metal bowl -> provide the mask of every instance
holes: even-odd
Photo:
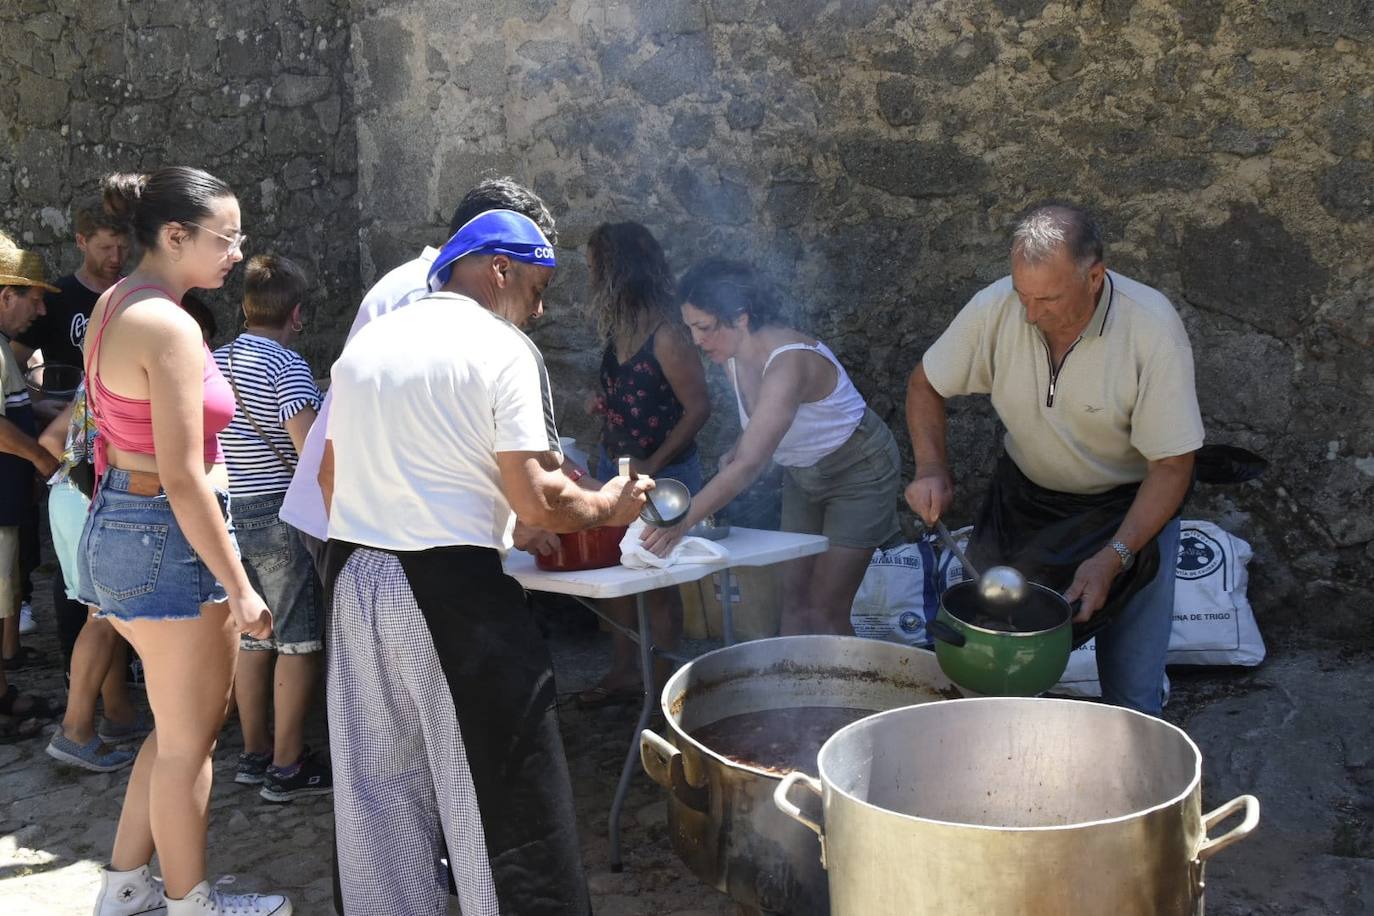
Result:
[[[710,515],[695,525],[687,532],[688,536],[693,536],[715,541],[722,540],[729,536],[731,529],[730,523],[725,519]]]
[[[657,527],[670,527],[682,521],[689,512],[691,504],[691,492],[685,483],[672,478],[655,478],[655,487],[646,494],[646,500],[652,503],[653,510],[647,505],[641,510],[640,518],[648,524]],[[653,509],[657,510],[658,518],[654,515]]]

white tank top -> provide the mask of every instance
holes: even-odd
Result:
[[[849,440],[866,413],[866,403],[835,356],[825,344],[819,342],[814,346],[800,343],[784,345],[771,352],[763,368],[764,375],[778,354],[792,350],[810,350],[826,358],[835,366],[837,374],[836,384],[830,394],[818,401],[800,404],[792,425],[776,447],[773,458],[778,464],[789,467],[811,467]],[[749,420],[739,389],[734,358],[729,361],[732,381],[735,387],[741,427],[747,428]]]

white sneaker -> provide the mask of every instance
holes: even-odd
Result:
[[[27,635],[33,633],[37,628],[37,622],[34,620],[32,607],[29,602],[23,602],[20,607],[20,616],[19,631],[20,635]]]
[[[168,912],[161,881],[153,877],[146,865],[137,869],[128,871],[117,871],[106,867],[101,874],[101,887],[94,910],[94,916],[162,916]]]
[[[211,887],[208,881],[202,881],[181,900],[166,898],[166,916],[209,916],[214,913],[220,916],[291,916],[293,909],[289,899],[281,895],[263,895],[259,894],[229,895]]]

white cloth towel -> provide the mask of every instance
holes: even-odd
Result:
[[[629,527],[620,544],[622,566],[633,569],[664,568],[681,563],[706,563],[729,559],[727,549],[712,541],[697,537],[683,537],[664,558],[657,556],[642,545],[641,539],[646,523],[638,519]]]

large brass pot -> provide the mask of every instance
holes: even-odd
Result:
[[[1242,795],[1204,816],[1200,807],[1201,754],[1183,731],[1163,721],[1123,708],[1069,700],[1026,698],[978,698],[922,705],[872,716],[837,731],[819,753],[819,781],[799,771],[788,775],[776,791],[776,805],[821,835],[833,914],[846,916],[1193,916],[1203,910],[1203,868],[1208,859],[1248,834],[1259,823],[1259,801]],[[824,826],[798,809],[790,794],[799,782],[823,798]],[[1240,810],[1245,820],[1224,835],[1209,840],[1207,831]]]
[[[804,707],[844,707],[880,711],[960,695],[939,668],[932,652],[879,641],[839,636],[795,636],[747,642],[702,655],[675,673],[664,688],[661,703],[667,726],[666,738],[646,729],[641,735],[641,759],[648,774],[669,791],[668,822],[674,849],[691,871],[750,910],[799,916],[820,916],[829,912],[827,882],[816,835],[775,808],[773,795],[781,774],[735,762],[698,743],[689,733],[730,716],[764,710]]]

